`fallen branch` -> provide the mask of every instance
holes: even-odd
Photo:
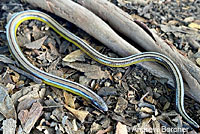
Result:
[[[126,56],[130,55],[134,53],[140,53],[137,49],[132,46],[118,35],[110,28],[108,24],[107,24],[94,14],[82,6],[70,0],[23,0],[37,7],[39,7],[55,14],[65,19],[66,19],[79,27],[80,27],[89,34],[93,36],[93,37],[97,39],[104,44],[105,44],[115,52],[121,55]],[[119,47],[121,48],[119,50],[118,46]]]

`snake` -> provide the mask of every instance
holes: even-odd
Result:
[[[29,61],[24,55],[20,47],[17,42],[17,38],[16,36],[19,25],[28,20],[37,20],[42,22],[46,24],[58,34],[65,39],[75,45],[81,50],[94,60],[104,65],[112,67],[125,67],[142,62],[149,61],[156,62],[162,65],[173,75],[173,79],[175,82],[174,86],[176,91],[176,98],[175,100],[176,108],[182,117],[192,126],[199,129],[200,126],[187,114],[184,108],[184,85],[182,76],[180,71],[175,63],[168,57],[163,54],[156,52],[144,52],[120,58],[115,58],[109,57],[99,52],[92,47],[87,43],[77,36],[65,28],[50,16],[40,11],[34,10],[27,10],[25,11],[17,12],[11,18],[6,26],[6,34],[8,42],[9,49],[13,56],[19,63],[22,68],[29,72],[33,75],[42,80],[42,82],[48,85],[53,86],[57,88],[62,89],[82,97],[88,101],[96,108],[104,112],[108,111],[108,107],[106,103],[103,98],[98,95],[93,91],[87,87],[75,82],[68,80],[46,72],[39,69],[29,62]]]

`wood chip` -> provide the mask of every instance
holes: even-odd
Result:
[[[140,111],[142,112],[149,113],[150,113],[150,114],[154,112],[151,108],[146,107],[142,107]]]
[[[0,55],[0,61],[4,63],[11,64],[15,64],[15,61],[12,60],[4,55]]]
[[[90,131],[91,133],[95,133],[100,130],[101,130],[101,125],[95,122],[93,122],[91,126]]]
[[[4,87],[0,86],[0,113],[4,115],[6,118],[10,118],[17,119],[15,108],[12,100],[9,96],[6,89]]]
[[[6,86],[6,88],[7,88],[9,93],[12,92],[15,87],[15,85],[10,83],[9,82]]]
[[[42,80],[31,74],[26,72],[25,71],[14,66],[9,64],[8,66],[10,66],[8,67],[22,75],[26,76],[28,78],[33,80],[34,82],[40,84],[38,83],[42,83]]]
[[[2,126],[3,130],[3,134],[15,134],[16,126],[16,120],[15,120],[11,118],[9,119],[7,119],[3,121],[3,128]]]
[[[126,125],[121,124],[123,123],[118,122],[116,128],[116,130],[115,134],[128,134],[128,133]]]
[[[119,96],[118,101],[114,110],[114,112],[120,114],[127,108],[128,102],[128,101],[121,97],[120,98]]]
[[[41,116],[43,107],[42,106],[39,102],[36,102],[35,104],[34,102],[29,112],[27,111],[29,110],[24,110],[20,111],[19,116],[20,118],[19,119],[21,122],[23,126],[23,128],[22,126],[24,132],[26,133],[30,133],[31,129],[32,129],[39,118]]]
[[[18,112],[22,110],[24,110],[29,109],[32,105],[34,103],[38,100],[30,98],[29,98],[25,99],[23,101],[19,102],[17,109]]]
[[[39,99],[40,97],[39,92],[41,84],[35,84],[35,85],[24,88],[23,88],[21,92],[23,93],[22,96],[17,100],[20,102],[26,99],[32,98],[35,99]]]
[[[22,126],[24,127],[25,124],[28,118],[28,110],[21,110],[18,114],[18,118],[20,121]]]
[[[72,108],[66,105],[65,104],[65,108],[69,110],[70,112],[74,114],[75,117],[76,115],[77,119],[78,119],[83,123],[85,119],[89,113],[88,111],[78,110]]]
[[[162,132],[161,127],[161,125],[156,119],[153,123],[153,130],[155,134],[160,134]]]

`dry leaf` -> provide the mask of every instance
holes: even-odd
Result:
[[[114,134],[128,134],[126,125],[121,124],[123,123],[118,122],[116,128],[116,133]]]
[[[112,77],[117,81],[122,79],[122,74],[123,73],[119,72]]]
[[[82,61],[85,61],[85,53],[80,50],[76,50],[72,52],[64,57],[62,60],[66,62]]]
[[[65,100],[65,104],[71,106],[69,107],[75,108],[75,97],[71,94],[68,93],[64,91],[63,93],[64,95]]]
[[[46,36],[42,37],[42,38],[32,42],[24,44],[25,47],[31,49],[40,49],[45,40],[46,40],[47,36]]]
[[[163,111],[167,110],[170,106],[170,102],[166,102],[166,103],[163,108]]]
[[[106,72],[102,71],[100,67],[95,65],[93,65],[82,63],[76,63],[78,62],[70,63],[65,63],[67,62],[63,63],[63,66],[68,66],[75,69],[85,73],[85,75],[89,78],[93,79],[97,79],[108,78],[108,74]]]
[[[196,61],[197,65],[199,65],[200,67],[200,58],[197,58]]]
[[[89,113],[88,111],[78,110],[71,108],[66,105],[65,106],[66,110],[67,109],[72,113],[74,113],[72,114],[78,118],[76,119],[78,119],[82,122],[84,122],[85,119]]]
[[[52,43],[48,43],[49,48],[50,46],[51,54],[52,54],[56,56],[60,55],[59,54],[56,48]]]

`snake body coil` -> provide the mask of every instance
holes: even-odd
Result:
[[[98,62],[105,65],[113,67],[123,67],[142,62],[147,61],[154,61],[159,63],[165,66],[173,75],[175,81],[176,95],[176,106],[178,110],[184,119],[195,128],[199,128],[199,125],[192,119],[188,116],[184,109],[184,87],[182,77],[180,72],[178,68],[173,61],[166,56],[162,54],[154,52],[147,52],[138,54],[123,58],[111,58],[104,55],[100,53],[90,46],[83,41],[78,37],[64,28],[52,18],[46,14],[38,11],[32,10],[24,11],[15,14],[10,20],[7,26],[7,37],[10,49],[13,55],[25,69],[37,77],[43,80],[43,82],[47,84],[73,93],[83,97],[84,98],[91,101],[95,106],[101,110],[105,111],[109,110],[106,104],[101,97],[100,97],[95,93],[86,87],[74,82],[67,80],[45,72],[32,65],[26,58],[23,54],[18,44],[17,45],[16,33],[18,26],[23,22],[27,20],[32,20],[32,19],[41,21],[45,23],[61,36],[78,47],[89,56]]]

